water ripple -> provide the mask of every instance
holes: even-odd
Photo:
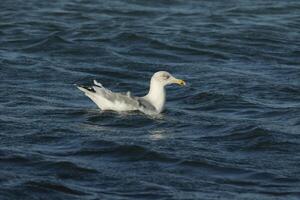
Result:
[[[299,172],[300,116],[299,29],[299,2],[294,0],[254,2],[249,0],[227,1],[200,1],[164,0],[155,2],[130,0],[122,1],[64,1],[16,1],[6,1],[0,8],[0,130],[0,199],[221,199],[298,199],[300,181]],[[102,112],[72,84],[91,84],[94,78],[115,92],[130,92],[141,97],[147,93],[151,75],[157,70],[165,70],[186,81],[188,85],[183,88],[171,86],[167,88],[167,102],[165,111],[160,116],[150,117],[137,112],[129,113]]]

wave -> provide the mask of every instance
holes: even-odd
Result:
[[[22,48],[23,51],[32,53],[35,52],[43,52],[56,51],[62,48],[65,48],[66,46],[71,44],[71,42],[58,35],[58,32],[54,32],[44,38],[36,40],[31,44]]]
[[[142,146],[134,145],[127,145],[125,144],[123,145],[109,142],[109,145],[105,147],[101,146],[97,148],[85,147],[73,153],[72,155],[79,156],[97,156],[105,157],[111,159],[116,159],[130,162],[145,161],[169,162],[173,162],[176,160],[161,153],[151,150],[148,149]],[[102,141],[101,140],[100,144],[104,142]]]
[[[98,172],[96,169],[86,168],[88,167],[79,166],[76,164],[72,162],[66,161],[50,161],[44,160],[37,163],[36,162],[37,167],[41,169],[42,170],[51,171],[55,171],[56,173],[63,172],[67,172],[76,174],[80,175],[81,174],[94,174]]]
[[[68,186],[67,186],[63,183],[47,181],[39,181],[33,180],[35,181],[28,181],[22,184],[21,186],[26,188],[27,189],[32,191],[33,190],[37,192],[44,192],[46,191],[53,192],[53,191],[62,193],[67,194],[69,194],[79,196],[86,195],[88,194],[84,192],[77,189],[74,189]]]
[[[25,1],[4,2],[0,9],[0,81],[0,130],[0,199],[154,199],[158,198],[173,199],[230,199],[234,197],[263,199],[267,198],[296,199],[299,195],[299,154],[300,150],[299,125],[299,30],[299,3],[295,1],[276,2],[234,1],[200,1],[166,0],[151,2],[145,0],[121,1]],[[167,87],[166,110],[158,117],[150,117],[137,113],[102,112],[75,87],[72,83],[89,84],[94,78],[114,91],[121,92],[129,90],[135,95],[144,95],[148,89],[150,76],[157,70],[166,70],[181,78],[187,79],[187,88]]]

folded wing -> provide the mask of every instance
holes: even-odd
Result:
[[[126,94],[119,93],[115,93],[110,90],[106,88],[100,83],[95,80],[94,81],[94,86],[90,87],[82,86],[77,86],[80,90],[84,92],[86,96],[87,96],[95,103],[96,103],[99,108],[103,110],[127,111],[140,110],[140,105],[144,105],[146,103],[142,102],[141,102],[140,98],[131,96],[129,92]]]

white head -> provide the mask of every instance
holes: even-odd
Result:
[[[169,85],[172,84],[178,84],[182,86],[186,85],[185,81],[178,79],[173,76],[168,72],[164,71],[160,71],[158,72],[157,72],[153,75],[151,79],[151,83],[158,83],[163,86]]]
[[[151,79],[150,88],[148,94],[143,98],[145,98],[155,107],[157,112],[159,113],[163,110],[166,98],[165,90],[165,86],[167,85],[174,84],[178,84],[182,86],[186,84],[185,83],[183,80],[177,79],[174,77],[169,73],[165,71],[159,71],[154,74]]]

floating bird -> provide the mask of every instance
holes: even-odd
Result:
[[[140,111],[146,114],[158,114],[162,112],[165,104],[166,98],[165,86],[172,84],[178,84],[182,86],[187,85],[183,80],[177,79],[169,73],[165,71],[160,71],[153,74],[150,83],[150,88],[148,94],[142,97],[132,96],[130,92],[125,93],[127,94],[120,93],[116,93],[102,86],[102,84],[94,80],[94,85],[90,87],[84,86],[77,86],[79,90],[83,91],[101,110],[111,110],[120,112],[125,111]]]

